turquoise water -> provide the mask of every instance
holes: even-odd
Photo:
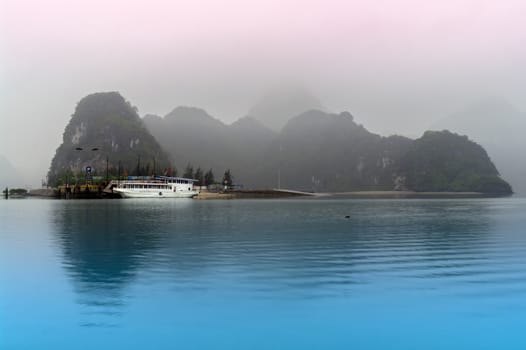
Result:
[[[453,199],[360,200],[327,198],[279,200],[102,200],[98,201],[0,200],[0,349],[486,349],[526,349],[526,199],[517,198],[489,199]]]

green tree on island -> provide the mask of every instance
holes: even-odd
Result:
[[[231,187],[233,183],[233,177],[232,177],[230,169],[229,169],[225,171],[223,179],[223,185],[225,185],[225,187]]]
[[[212,169],[210,169],[205,173],[204,178],[204,184],[207,186],[211,185],[215,183],[215,180],[214,175]]]
[[[26,195],[28,191],[26,189],[20,188],[12,188],[14,189],[9,189],[9,195],[22,195],[20,196]]]
[[[194,177],[193,166],[189,163],[188,163],[184,173],[183,176],[185,178],[193,179]]]
[[[198,180],[195,184],[198,186],[203,186],[204,182],[204,177],[203,172],[199,166],[194,173],[194,177],[197,181]]]

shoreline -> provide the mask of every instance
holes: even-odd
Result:
[[[233,199],[252,198],[256,199],[259,198],[263,199],[268,198],[280,198],[303,197],[311,197],[317,195],[314,193],[304,192],[291,190],[279,189],[257,189],[255,190],[237,190],[227,191],[213,192],[206,190],[202,190],[194,199],[204,200],[211,199]]]
[[[331,197],[336,198],[340,197],[353,198],[385,199],[394,198],[402,199],[407,198],[479,198],[508,197],[514,194],[496,194],[477,192],[425,192],[403,191],[359,191],[337,192],[305,192],[283,189],[255,189],[251,190],[214,191],[202,190],[194,199],[202,200],[219,199],[272,199],[302,197],[323,198],[327,198]],[[28,192],[27,197],[39,198],[50,198],[65,199],[65,196],[60,194],[55,189],[36,189]],[[101,193],[94,192],[90,193],[81,193],[69,196],[68,199],[100,199],[121,198],[109,193]]]
[[[338,192],[306,192],[277,189],[271,190],[241,190],[222,192],[213,192],[203,191],[194,199],[200,199],[204,200],[211,199],[223,199],[262,198],[281,198],[304,197],[314,197],[318,198],[329,197],[368,198],[374,199],[375,198],[381,199],[398,198],[483,198],[506,197],[512,196],[514,194],[496,194],[477,192],[426,192],[404,191],[360,191]]]
[[[395,198],[399,199],[430,198],[428,199],[437,198],[489,198],[510,197],[514,195],[513,193],[494,193],[472,192],[454,192],[450,191],[444,192],[427,192],[405,191],[351,191],[347,192],[329,192],[316,194],[319,196],[336,197],[359,198],[382,199],[386,199]]]
[[[394,197],[405,196],[413,196],[417,197],[430,196],[444,197],[449,196],[494,196],[491,194],[479,192],[454,192],[450,191],[446,192],[427,192],[405,191],[350,191],[348,192],[333,192],[319,193],[319,195],[328,196],[361,196],[365,197],[384,196]],[[496,194],[498,196],[502,196],[497,194]]]

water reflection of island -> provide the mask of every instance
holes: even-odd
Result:
[[[156,224],[157,220],[155,211],[137,211],[116,201],[57,201],[54,220],[57,227],[56,233],[59,244],[63,252],[63,265],[74,284],[74,288],[78,294],[78,303],[86,307],[86,313],[118,314],[125,303],[123,288],[132,281],[139,268],[148,261],[147,257],[150,252],[159,246],[160,233]]]

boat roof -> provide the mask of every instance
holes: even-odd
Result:
[[[180,177],[160,176],[154,176],[156,177],[150,176],[128,176],[127,179],[130,180],[153,180],[157,179],[164,180],[181,180],[185,181],[196,182],[200,180],[195,179]]]
[[[170,180],[183,180],[195,182],[200,181],[196,179],[195,179],[180,177],[161,176],[160,176],[156,176],[155,178],[157,179]]]

